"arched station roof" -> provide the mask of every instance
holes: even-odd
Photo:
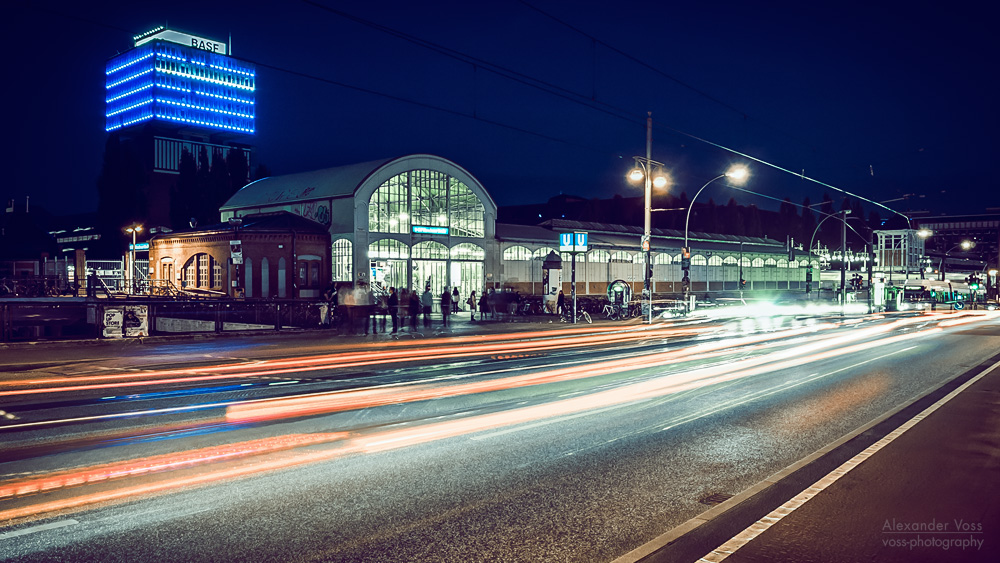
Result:
[[[476,193],[484,204],[490,206],[495,214],[496,204],[482,185],[466,170],[452,161],[437,156],[425,154],[415,154],[397,158],[372,161],[300,173],[264,178],[251,183],[239,190],[220,208],[222,212],[247,208],[354,196],[369,197],[374,190],[389,178],[410,170],[434,170],[457,178]]]

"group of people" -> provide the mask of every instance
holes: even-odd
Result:
[[[476,312],[480,310],[480,320],[485,320],[487,313],[492,313],[493,309],[485,291],[479,298],[474,290],[463,302],[457,286],[450,291],[447,286],[439,296],[434,295],[429,284],[422,293],[401,288],[397,293],[396,287],[390,287],[387,293],[378,294],[370,290],[368,283],[360,282],[355,285],[343,284],[338,287],[331,285],[323,293],[319,308],[321,326],[334,327],[347,334],[378,334],[380,326],[383,333],[387,331],[387,315],[391,321],[391,333],[395,334],[408,325],[413,330],[417,330],[419,318],[423,315],[423,327],[432,327],[431,316],[435,301],[439,304],[443,325],[448,326],[450,316],[463,310],[463,303],[470,313],[470,321],[476,321]]]

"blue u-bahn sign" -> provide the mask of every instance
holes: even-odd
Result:
[[[588,232],[574,232],[572,233],[560,233],[560,252],[586,252],[588,248]]]

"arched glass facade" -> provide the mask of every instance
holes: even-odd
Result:
[[[461,181],[442,172],[430,170],[411,170],[394,176],[381,184],[373,193],[368,206],[369,231],[373,233],[406,234],[417,232],[415,228],[460,237],[480,238],[485,236],[485,207],[472,190]]]

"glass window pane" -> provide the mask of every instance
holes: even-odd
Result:
[[[447,176],[441,172],[426,170],[414,170],[409,173],[410,179],[412,225],[449,227]]]
[[[451,222],[451,232],[452,236],[473,237],[483,237],[485,233],[485,208],[477,196],[463,183],[454,178],[450,178],[450,202],[449,206]]]
[[[408,233],[410,229],[409,196],[408,189],[408,172],[393,177],[385,182],[373,193],[369,203],[369,232],[394,233]]]
[[[333,243],[332,254],[332,281],[352,281],[352,265],[353,257],[352,242],[347,239],[338,239]]]

